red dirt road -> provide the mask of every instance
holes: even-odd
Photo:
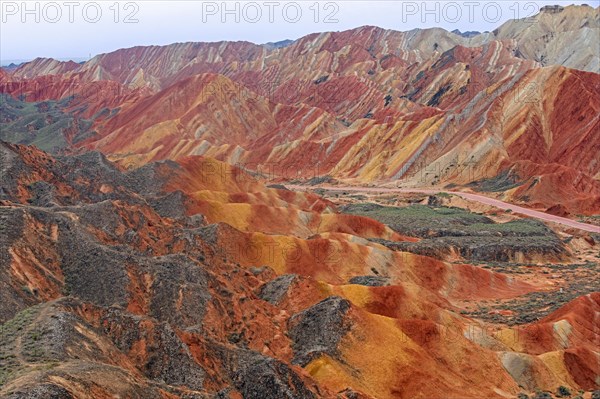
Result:
[[[547,222],[557,223],[569,227],[595,233],[600,233],[600,227],[589,224],[579,222],[566,218],[526,208],[477,194],[451,191],[442,191],[447,193],[459,196],[465,199],[477,202],[505,210],[509,209],[515,212]],[[352,186],[311,186],[287,185],[288,188],[295,190],[301,190],[321,188],[333,191],[369,192],[390,193],[412,193],[437,194],[442,190],[412,189],[402,189]]]

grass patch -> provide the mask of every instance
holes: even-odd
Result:
[[[543,223],[529,219],[516,220],[505,223],[495,223],[489,218],[481,214],[470,212],[461,208],[451,207],[435,207],[418,204],[414,204],[406,207],[391,207],[370,203],[348,205],[341,208],[342,212],[369,217],[388,225],[393,229],[402,234],[416,235],[420,237],[443,236],[536,236],[546,235],[551,232]]]
[[[64,109],[68,102],[67,100],[55,101],[29,102],[21,101],[7,94],[0,94],[0,132],[0,139],[6,141],[19,144],[34,145],[42,150],[55,153],[68,146],[65,136],[66,130],[76,130],[75,138],[91,134],[92,121],[76,119]]]
[[[405,207],[392,207],[369,203],[353,204],[340,208],[343,213],[355,214],[372,218],[386,224],[393,225],[428,225],[440,223],[463,226],[478,223],[484,224],[493,223],[492,220],[484,216],[475,214],[460,208],[452,207],[432,207],[419,204],[415,204]]]
[[[460,254],[463,259],[471,261],[499,261],[506,262],[517,259],[518,253],[527,256],[546,256],[551,261],[561,258],[564,246],[558,237],[541,222],[530,219],[523,219],[502,223],[496,223],[486,216],[456,207],[439,207],[416,204],[404,207],[395,207],[369,203],[349,205],[342,207],[342,212],[364,216],[377,220],[387,225],[399,234],[422,238],[418,243],[378,242],[393,250],[404,251],[443,259],[454,250]]]
[[[31,307],[18,313],[10,320],[0,325],[0,387],[16,377],[25,368],[19,362],[15,353],[17,338],[25,333],[26,328],[32,323],[35,318],[37,311],[37,307]]]
[[[468,186],[472,187],[479,191],[486,192],[501,192],[509,190],[517,187],[523,184],[520,178],[514,173],[508,172],[510,171],[506,171],[492,178],[480,180],[469,184]]]

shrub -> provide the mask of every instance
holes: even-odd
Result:
[[[560,386],[557,391],[557,396],[562,397],[567,397],[571,396],[571,392],[568,388],[564,386]]]

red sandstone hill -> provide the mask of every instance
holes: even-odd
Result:
[[[545,30],[554,27],[556,44],[568,38],[585,41],[597,27],[597,10],[590,7],[568,7],[559,13],[542,12],[535,30],[523,30],[526,24],[507,24],[494,33],[467,38],[438,29],[398,32],[372,27],[309,35],[281,48],[271,48],[246,42],[191,43],[125,49],[98,56],[79,66],[39,58],[0,78],[0,91],[32,101],[71,99],[65,111],[91,120],[93,132],[71,145],[99,150],[127,165],[139,165],[149,161],[203,154],[274,177],[288,179],[329,175],[361,183],[401,181],[405,185],[423,186],[457,184],[503,194],[506,199],[545,209],[563,205],[569,214],[594,214],[600,201],[598,183],[598,74],[553,66],[539,68],[554,58],[560,63],[560,52],[546,53],[544,64],[537,61],[535,46],[524,49],[525,41],[542,37]],[[575,59],[593,66],[595,55],[570,58],[562,64],[579,67]],[[577,21],[586,21],[579,37],[575,32]]]
[[[408,240],[374,220],[335,213],[335,206],[313,195],[268,188],[241,170],[208,158],[194,157],[149,164],[125,173],[98,153],[55,158],[34,148],[2,143],[0,192],[1,262],[0,352],[12,371],[0,373],[0,394],[28,395],[41,390],[65,397],[145,396],[150,397],[211,397],[223,391],[231,398],[354,398],[400,398],[417,396],[455,398],[513,398],[520,390],[555,390],[559,385],[592,390],[597,366],[596,293],[579,298],[538,322],[495,332],[480,321],[463,316],[459,303],[473,298],[504,299],[541,289],[515,275],[510,276],[469,265],[451,264],[429,257],[395,251],[368,239],[377,238],[400,242]]]
[[[12,76],[19,79],[23,79],[34,78],[38,76],[49,75],[58,75],[73,71],[79,68],[80,64],[70,61],[60,61],[50,58],[43,58],[39,57],[29,62],[20,65],[11,72]]]
[[[384,214],[377,220],[346,211],[320,196],[266,183],[326,176],[349,183],[389,183],[441,189],[450,184],[566,215],[600,213],[600,79],[597,41],[600,9],[577,6],[545,9],[529,21],[510,21],[493,32],[466,36],[436,29],[399,32],[368,26],[341,32],[314,33],[281,47],[239,42],[193,43],[128,48],[99,55],[82,64],[40,58],[0,74],[0,392],[1,397],[281,399],[515,398],[521,392],[599,389],[600,298],[592,277],[583,290],[557,293],[562,277],[548,274],[548,269],[594,273],[596,263],[555,265],[578,260],[577,246],[594,251],[594,237],[568,239],[536,221],[519,220],[500,225],[486,216],[444,207],[451,217],[423,225],[410,224],[428,215],[388,219],[397,209],[359,204]],[[491,302],[499,314],[519,314],[512,326],[486,308]],[[515,260],[534,263],[525,274]]]

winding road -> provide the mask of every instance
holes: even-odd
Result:
[[[468,200],[477,202],[504,210],[510,209],[514,212],[544,221],[560,224],[569,227],[595,233],[600,233],[600,226],[579,222],[566,218],[526,208],[477,194],[461,192],[437,190],[417,189],[406,189],[384,188],[371,187],[349,186],[315,186],[285,185],[291,189],[301,191],[308,189],[313,189],[320,188],[332,191],[363,192],[384,193],[411,193],[436,194],[441,191],[461,197]]]

